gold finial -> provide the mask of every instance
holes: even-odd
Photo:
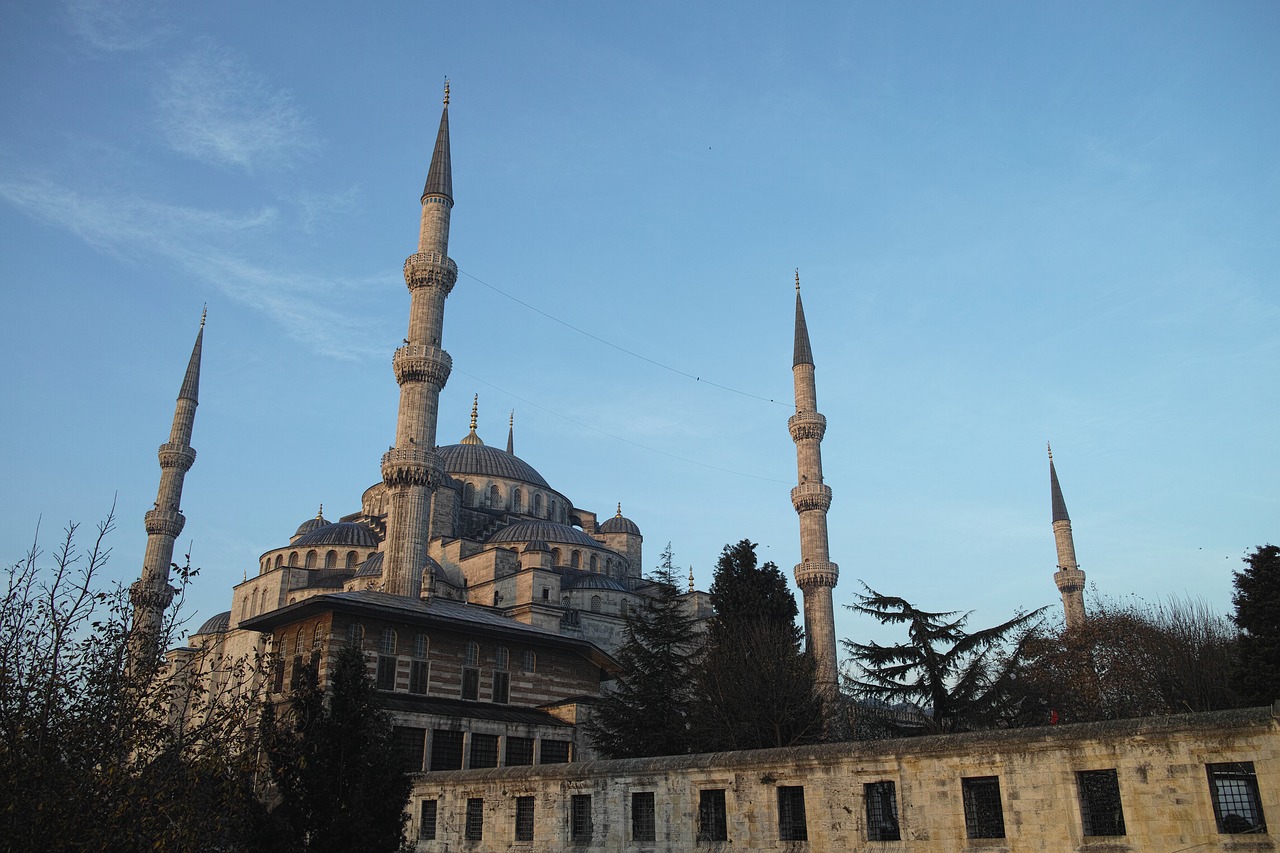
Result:
[[[800,280],[798,268],[795,268],[795,284],[796,292],[799,293],[800,291]]]
[[[513,429],[514,423],[514,410],[511,410],[509,416],[509,429]]]
[[[694,581],[693,568],[691,564],[689,568],[688,584],[688,588],[689,592],[693,592],[695,587],[694,586]]]
[[[450,98],[450,83],[448,78],[446,76],[444,83],[444,94],[443,103],[446,108],[449,104]]]
[[[470,418],[470,431],[475,432],[477,424],[478,406],[478,392],[473,399],[473,405]]]
[[[1051,443],[1047,442],[1047,447],[1049,460],[1052,461],[1053,457],[1052,454]]]
[[[617,507],[616,517],[622,518],[621,506],[620,502],[618,502]]]
[[[323,506],[322,502],[319,506],[317,515],[317,519],[323,519]]]

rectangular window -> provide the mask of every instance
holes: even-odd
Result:
[[[515,840],[525,842],[534,841],[534,814],[535,798],[531,796],[521,796],[516,798],[515,825]]]
[[[569,763],[570,758],[570,742],[568,741],[542,738],[541,745],[539,763],[544,764]]]
[[[464,828],[464,839],[470,841],[478,841],[483,839],[483,798],[468,798],[466,808]]]
[[[290,690],[295,691],[301,687],[303,674],[303,659],[301,655],[293,655],[291,663]]]
[[[425,840],[436,840],[437,800],[422,800],[420,808],[419,838]]]
[[[656,836],[656,822],[654,792],[633,792],[631,798],[631,824],[633,841],[648,842],[654,841]]]
[[[1233,762],[1206,765],[1210,791],[1218,832],[1226,834],[1251,833],[1263,833],[1267,831],[1253,762]]]
[[[483,768],[493,768],[498,766],[498,735],[474,734],[471,737],[470,768],[474,769]]]
[[[509,702],[509,692],[510,676],[508,671],[495,671],[494,674],[492,702],[500,704],[505,704]]]
[[[384,691],[393,691],[395,687],[396,664],[397,660],[394,656],[384,655],[379,655],[377,659],[376,680],[376,689]]]
[[[1126,834],[1116,769],[1077,772],[1076,776],[1081,810],[1083,832],[1084,836],[1122,836]]]
[[[727,815],[724,789],[707,789],[699,791],[699,805],[697,838],[698,842],[708,842],[727,841]]]
[[[425,695],[428,691],[428,685],[430,669],[430,662],[425,660],[415,660],[411,662],[409,688],[409,692],[414,694]]]
[[[442,730],[433,730],[431,741],[431,749],[429,769],[433,771],[440,770],[462,770],[463,756],[463,735],[462,731]]]
[[[592,834],[591,795],[572,795],[571,800],[570,831],[571,841],[589,841]]]
[[[867,824],[867,838],[871,841],[900,841],[900,833],[895,785],[894,781],[880,781],[864,784],[864,794]]]
[[[393,746],[395,751],[397,762],[404,772],[420,772],[423,768],[423,761],[426,729],[413,727],[393,726]]]
[[[273,681],[272,692],[279,693],[283,691],[285,678],[285,663],[283,658],[278,658],[274,661],[273,668]]]
[[[807,841],[807,833],[803,786],[781,786],[777,788],[779,840]]]
[[[462,687],[461,698],[465,700],[478,700],[479,676],[479,669],[468,667],[463,669],[462,676]]]
[[[995,776],[988,777],[973,777],[961,779],[965,819],[968,838],[1005,838],[999,779]]]
[[[504,766],[525,766],[533,764],[534,751],[532,739],[507,736],[506,741],[504,761]]]

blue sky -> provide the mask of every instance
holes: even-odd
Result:
[[[181,547],[203,570],[192,596],[196,622],[229,605],[229,588],[323,503],[330,519],[355,510],[393,436],[397,393],[389,359],[408,322],[401,263],[415,248],[419,204],[446,75],[450,77],[455,204],[450,252],[462,273],[446,308],[445,342],[456,367],[441,400],[441,442],[465,435],[472,394],[480,394],[480,435],[500,445],[514,408],[517,452],[580,506],[608,515],[617,501],[644,531],[648,569],[667,540],[704,589],[721,546],[748,536],[788,574],[798,558],[794,449],[788,435],[793,268],[800,267],[817,366],[834,561],[840,563],[838,637],[884,636],[844,608],[861,581],[935,609],[974,610],[977,625],[1056,600],[1045,443],[1052,440],[1082,568],[1104,594],[1199,595],[1224,612],[1242,553],[1277,536],[1280,175],[1280,8],[1273,3],[381,4],[370,10],[336,2],[184,4],[77,1],[7,3],[0,14],[0,275],[7,307],[0,541],[16,561],[42,517],[46,547],[65,520],[97,521],[118,494],[112,571],[125,582],[137,576],[158,475],[154,449],[164,439],[203,303],[210,312]]]

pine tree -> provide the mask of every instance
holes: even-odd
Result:
[[[624,641],[616,656],[623,670],[612,689],[598,702],[584,728],[594,748],[608,758],[680,754],[692,751],[690,728],[693,711],[692,684],[701,644],[695,622],[681,598],[670,543],[660,556],[662,561],[652,577],[656,593],[628,615]]]
[[[708,645],[699,680],[698,742],[701,750],[755,749],[811,742],[822,738],[822,702],[815,690],[813,659],[802,651],[802,634],[796,623],[798,607],[782,573],[771,561],[758,566],[755,544],[746,539],[724,547],[710,592],[715,613],[709,630]]]
[[[1280,698],[1280,547],[1269,545],[1258,547],[1244,558],[1247,568],[1235,573],[1233,601],[1235,607],[1234,622],[1240,631],[1238,664],[1235,670],[1235,684],[1243,703],[1250,705],[1268,705]]]

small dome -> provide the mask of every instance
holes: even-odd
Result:
[[[330,545],[368,547],[376,547],[378,542],[374,533],[365,525],[355,522],[339,522],[324,524],[303,534],[291,544],[295,546],[317,546]]]
[[[577,529],[567,525],[543,521],[525,521],[515,523],[499,529],[487,540],[489,544],[510,544],[539,541],[544,544],[549,543],[581,546],[590,548],[603,549],[603,545]]]
[[[620,502],[619,502],[616,515],[609,519],[599,526],[600,533],[618,533],[636,535],[640,535],[640,531],[637,525],[632,521],[622,515]]]
[[[384,559],[384,553],[380,551],[372,554],[358,567],[353,578],[374,578],[382,576]],[[444,571],[437,561],[428,556],[426,560],[425,571],[439,574]]]
[[[523,549],[524,553],[537,552],[547,552],[551,550],[547,542],[542,540],[535,539],[527,543]]]
[[[204,622],[198,630],[194,634],[201,635],[223,633],[230,629],[231,611],[228,610],[214,615]]]
[[[321,505],[316,517],[304,521],[297,529],[294,535],[296,537],[305,535],[322,527],[327,526],[330,522],[323,518],[323,507]]]
[[[563,592],[572,589],[584,590],[593,589],[629,592],[628,586],[616,579],[602,574],[587,572],[573,575],[567,575],[561,579],[561,588]]]

